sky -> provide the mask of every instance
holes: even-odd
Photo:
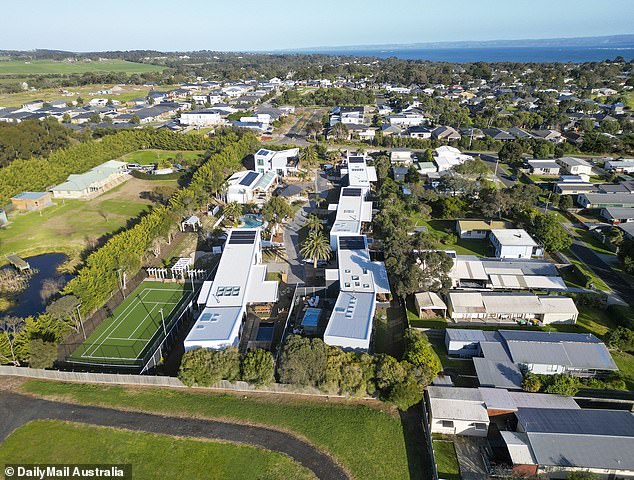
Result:
[[[457,0],[448,1],[428,0],[324,0],[307,2],[300,0],[101,0],[32,0],[28,2],[8,2],[0,8],[0,49],[28,50],[38,48],[85,51],[150,49],[164,51],[210,50],[223,51],[264,51],[329,46],[373,45],[449,41],[556,38],[634,33],[634,10],[631,0]]]

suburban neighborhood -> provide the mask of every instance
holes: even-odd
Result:
[[[59,50],[3,50],[0,54],[0,458],[5,478],[266,478],[483,480],[487,478],[604,480],[634,479],[634,63],[623,56],[602,54],[605,59],[543,60],[535,52],[547,46],[507,47],[536,55],[515,60],[438,60],[374,50],[264,52],[119,50],[77,53]],[[74,477],[64,465],[86,469]]]

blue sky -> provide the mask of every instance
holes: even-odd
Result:
[[[631,0],[534,0],[530,1],[506,0],[454,0],[450,1],[408,0],[324,0],[307,2],[300,0],[106,0],[32,0],[28,2],[9,2],[0,8],[0,49],[25,49],[44,48],[84,51],[151,49],[167,51],[207,49],[225,51],[242,51],[288,49],[322,46],[337,46],[438,41],[484,40],[567,37],[634,33],[634,10]]]

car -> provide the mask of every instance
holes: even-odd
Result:
[[[317,262],[317,266],[320,267],[324,267],[328,265],[328,261],[324,260],[318,260]],[[304,259],[303,258],[303,262],[307,264],[314,265],[314,261],[312,259],[308,258]]]

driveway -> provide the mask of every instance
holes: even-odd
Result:
[[[45,419],[68,421],[91,425],[111,427],[150,433],[183,437],[211,439],[252,445],[287,455],[291,458],[310,470],[320,479],[346,479],[350,477],[329,456],[307,443],[290,434],[266,428],[208,420],[164,416],[152,414],[124,411],[107,408],[64,403],[35,398],[2,390],[0,394],[0,443],[15,429],[32,420]]]
[[[294,218],[286,224],[283,235],[284,243],[287,255],[288,269],[288,284],[304,284],[305,270],[304,266],[301,262],[301,258],[299,240],[299,231],[306,220],[309,210],[309,204],[305,204],[296,214]]]

